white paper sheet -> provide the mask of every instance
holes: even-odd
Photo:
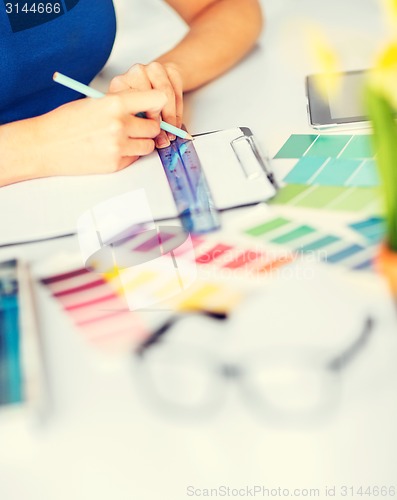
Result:
[[[144,188],[154,219],[162,219],[176,217],[177,213],[171,191],[158,155],[155,151],[152,155],[143,158],[124,170],[113,174],[69,177],[56,177],[27,181],[0,188],[0,245],[9,243],[27,241],[76,232],[77,219],[87,210],[99,203],[118,195]],[[230,142],[243,135],[239,127],[197,137],[194,142],[218,210],[266,200],[275,193],[265,174],[252,179],[247,176],[233,150]]]

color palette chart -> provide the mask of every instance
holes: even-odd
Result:
[[[142,232],[122,239],[100,253],[94,256],[89,264],[96,272],[90,271],[79,265],[73,268],[61,269],[41,279],[89,342],[99,346],[140,345],[160,323],[176,312],[205,312],[227,314],[257,285],[261,285],[266,275],[281,270],[301,255],[314,257],[315,261],[336,265],[349,270],[371,270],[377,243],[383,234],[382,220],[371,215],[378,210],[378,182],[369,136],[351,135],[294,135],[290,137],[274,158],[278,160],[298,160],[285,178],[287,183],[270,203],[271,207],[264,212],[259,207],[250,209],[243,221],[227,230],[199,237],[183,236],[173,227],[163,226],[154,231]],[[299,218],[293,207],[327,209],[348,212],[370,211],[371,218],[327,230],[324,225]]]
[[[135,288],[136,292],[146,295],[150,292],[151,297],[157,297],[158,303],[147,309],[132,311],[128,308],[124,294],[124,290],[119,288],[115,289],[113,283],[83,268],[78,268],[67,272],[42,279],[42,283],[47,286],[60,305],[88,343],[102,349],[116,351],[127,348],[139,346],[161,322],[177,311],[183,312],[199,310],[213,312],[222,312],[227,311],[241,300],[241,292],[229,287],[223,286],[214,280],[203,282],[199,280],[183,293],[178,294],[175,304],[162,302],[165,293],[173,286],[173,282],[167,281],[162,273],[158,271],[151,273],[136,271],[134,278],[129,281],[127,285]]]
[[[361,238],[347,238],[344,234],[320,229],[314,224],[308,223],[298,219],[292,212],[287,215],[279,213],[273,209],[264,212],[260,209],[241,219],[240,227],[242,233],[253,238],[257,241],[265,242],[272,245],[280,245],[287,248],[293,253],[314,256],[316,260],[331,264],[339,265],[350,270],[371,270],[373,259],[376,253],[376,245],[361,241]]]
[[[383,218],[377,217],[372,217],[367,219],[350,224],[350,228],[351,228],[358,233],[364,238],[371,243],[380,243],[383,239],[385,235],[385,222]]]
[[[6,405],[14,405],[23,401],[23,381],[20,354],[19,295],[17,277],[17,268],[16,261],[9,261],[0,264],[0,407]]]
[[[275,156],[275,160],[298,160],[284,179],[287,184],[270,203],[274,204],[289,205],[308,208],[322,208],[339,211],[358,211],[379,212],[378,192],[379,180],[373,153],[371,149],[371,137],[367,135],[324,135],[292,134]]]
[[[184,265],[198,272],[196,278],[186,289],[181,289],[171,269],[155,259],[145,264],[145,269],[138,265],[125,269],[112,269],[104,273],[97,273],[78,266],[70,266],[70,260],[66,269],[61,263],[56,271],[47,276],[41,276],[41,280],[61,306],[70,319],[81,332],[87,342],[101,348],[116,350],[120,348],[138,346],[163,322],[176,312],[205,312],[227,314],[255,287],[263,283],[264,278],[289,264],[295,259],[295,255],[282,249],[267,251],[259,241],[256,245],[250,240],[243,242],[216,232],[213,236],[193,238],[194,253],[187,252],[183,256],[183,248],[175,251],[179,260],[184,258]],[[147,247],[141,241],[133,246],[131,240],[127,238],[123,242],[124,251],[120,253],[126,256],[126,249],[135,254],[140,248],[143,253]],[[129,307],[128,298],[130,290],[142,300],[140,307],[132,311]],[[80,256],[76,255],[73,259],[79,263]],[[163,231],[162,237],[167,237]]]
[[[80,267],[41,279],[42,283],[48,287],[52,294],[59,302],[72,321],[84,334],[85,339],[90,343],[106,347],[117,347],[121,345],[132,345],[139,342],[145,338],[146,330],[140,318],[129,311],[122,296],[118,295],[103,277]]]
[[[379,219],[360,221],[351,227],[351,233],[357,232],[357,238],[348,238],[341,233],[319,229],[318,225],[305,222],[298,218],[292,209],[286,214],[274,207],[266,208],[260,206],[249,210],[248,214],[230,228],[218,233],[192,238],[193,252],[189,251],[189,245],[180,245],[174,249],[176,259],[179,264],[179,271],[188,267],[195,270],[197,275],[193,282],[184,288],[175,276],[175,268],[163,265],[159,259],[154,259],[142,266],[133,264],[128,269],[114,268],[102,273],[90,271],[80,266],[64,269],[42,278],[42,283],[47,287],[88,342],[108,350],[138,346],[156,329],[176,312],[205,312],[227,314],[256,287],[262,285],[267,275],[280,271],[294,261],[299,255],[314,256],[314,261],[337,265],[349,270],[371,270],[376,247],[362,232],[379,229]],[[145,254],[150,246],[150,255],[156,254],[153,248],[153,236],[149,235],[147,242],[142,242],[142,234],[136,242],[133,238],[125,238],[120,245],[121,254],[124,258],[129,252],[136,257],[138,251]],[[160,236],[172,248],[173,237],[180,244],[180,236],[172,231],[168,234],[164,230]],[[128,298],[130,290],[141,299],[140,306],[132,311]],[[76,255],[76,263],[82,257]]]

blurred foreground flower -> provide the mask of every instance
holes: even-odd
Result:
[[[305,32],[306,44],[316,65],[319,69],[315,76],[315,84],[320,94],[326,99],[331,95],[335,94],[339,91],[341,82],[340,75],[340,59],[325,35],[320,29],[312,25],[305,25]]]
[[[380,249],[377,263],[379,270],[386,276],[397,301],[397,124],[396,120],[397,108],[397,0],[382,0],[386,16],[392,29],[389,38],[385,43],[384,47],[375,59],[373,67],[368,73],[369,76],[365,84],[365,101],[367,112],[373,127],[373,143],[378,168],[380,173],[382,194],[386,224],[386,238]],[[337,92],[340,87],[340,75],[337,70],[338,62],[338,56],[318,30],[311,29],[307,32],[312,54],[316,59],[317,65],[321,68],[323,75],[317,78],[318,91],[326,96]]]

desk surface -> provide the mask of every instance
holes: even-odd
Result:
[[[375,336],[343,378],[341,403],[335,415],[324,423],[303,428],[278,426],[258,421],[242,403],[237,392],[232,392],[222,409],[214,418],[194,424],[177,422],[150,411],[142,404],[134,384],[130,357],[99,359],[85,344],[43,289],[36,289],[53,396],[53,411],[47,425],[33,431],[16,433],[0,427],[0,497],[9,500],[26,498],[45,500],[81,499],[176,500],[187,498],[187,487],[214,488],[223,485],[236,488],[259,485],[271,488],[319,488],[324,499],[326,487],[397,486],[397,450],[395,446],[397,413],[396,316],[384,286],[379,282],[368,288],[334,277],[331,271],[320,269],[311,281],[298,284],[303,297],[327,286],[333,298],[327,306],[331,320],[327,328],[339,335],[345,324],[346,303],[354,316],[366,310],[376,318]],[[369,66],[382,37],[382,26],[376,0],[333,0],[279,0],[275,2],[264,0],[268,26],[259,46],[240,65],[218,80],[186,97],[186,121],[192,133],[243,125],[250,126],[270,152],[274,154],[290,133],[308,133],[303,76],[317,67],[306,56],[299,35],[302,18],[322,23],[341,56],[345,69],[351,69]],[[120,39],[104,76],[108,77],[135,58],[148,60],[159,52],[158,43],[162,34],[170,45],[184,32],[183,26],[159,1],[136,0],[129,12],[124,9],[123,23],[131,26],[131,39]],[[70,238],[20,247],[0,249],[0,259],[17,255],[31,260],[48,258],[56,252],[76,248],[76,240]],[[291,295],[284,304],[273,304],[271,318],[280,317],[296,305]],[[275,327],[261,312],[253,320],[262,327],[255,332],[259,336]],[[138,12],[151,19],[150,28],[139,20]],[[188,322],[184,328],[202,328],[201,322]],[[126,60],[131,46],[136,48]],[[154,42],[149,35],[158,33]]]

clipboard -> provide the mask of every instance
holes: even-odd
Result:
[[[195,135],[194,144],[199,157],[210,188],[213,196],[216,208],[221,211],[266,201],[276,194],[278,187],[272,169],[269,158],[262,153],[255,137],[249,128],[245,127],[237,128]],[[199,142],[199,138],[206,139]]]
[[[177,219],[178,213],[159,155],[155,152],[123,170],[112,174],[84,176],[43,178],[24,182],[0,188],[0,214],[12,214],[12,217],[2,217],[0,225],[0,246],[43,240],[76,233],[77,223],[82,214],[98,205],[118,196],[140,189],[144,190],[155,221]],[[221,211],[266,201],[275,195],[277,188],[269,161],[260,151],[257,141],[251,131],[243,126],[235,128],[195,135],[194,145],[199,157],[217,209]]]

